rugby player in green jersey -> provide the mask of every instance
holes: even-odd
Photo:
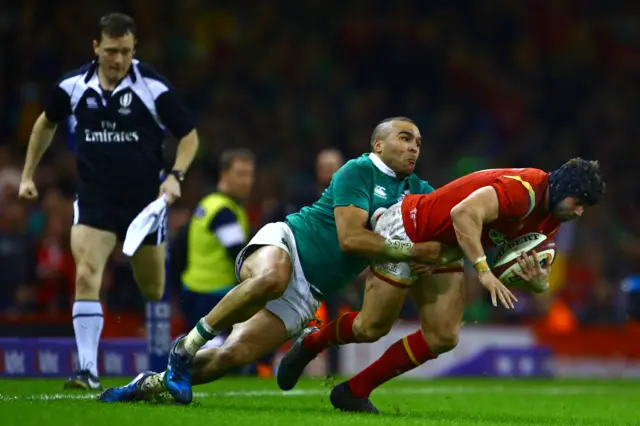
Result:
[[[376,210],[389,207],[410,193],[430,193],[433,188],[413,174],[422,140],[418,127],[409,118],[395,117],[381,121],[375,128],[371,138],[371,153],[349,161],[335,174],[329,186],[317,202],[288,217],[284,221],[265,225],[238,256],[235,266],[240,283],[219,303],[184,337],[175,343],[170,355],[167,371],[162,373],[143,373],[126,386],[106,390],[99,399],[106,402],[146,399],[150,394],[168,391],[178,403],[186,404],[192,401],[191,386],[213,381],[233,368],[250,363],[277,349],[293,336],[299,334],[312,319],[322,300],[340,290],[360,274],[375,259],[384,259],[411,261],[427,265],[435,265],[440,255],[440,243],[399,244],[396,240],[386,239],[371,231],[371,219]],[[199,349],[223,330],[232,327],[233,331],[220,348]],[[436,281],[444,278],[463,281],[462,273],[433,276]]]

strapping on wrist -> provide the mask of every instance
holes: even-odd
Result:
[[[477,273],[487,272],[491,270],[490,269],[486,256],[482,256],[475,260],[476,261],[472,264]]]

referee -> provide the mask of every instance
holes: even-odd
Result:
[[[39,197],[33,180],[36,167],[51,141],[58,123],[70,116],[73,123],[79,179],[71,235],[71,246],[76,265],[75,300],[73,307],[73,323],[78,352],[77,375],[66,382],[64,387],[90,390],[101,389],[98,374],[97,350],[103,324],[103,314],[99,298],[102,278],[105,265],[118,240],[123,241],[129,224],[143,208],[161,195],[166,195],[170,204],[180,197],[182,180],[197,151],[198,139],[193,120],[178,99],[169,82],[148,65],[134,59],[136,40],[136,27],[133,18],[119,13],[112,13],[100,19],[93,42],[93,49],[97,58],[90,63],[65,75],[54,88],[45,110],[36,120],[30,138],[19,193],[22,199],[33,200]],[[149,235],[130,260],[135,279],[142,294],[149,300],[161,300],[165,284],[165,250],[163,229],[155,235]],[[175,163],[162,184],[160,178],[163,168],[163,145],[166,128],[179,140]]]

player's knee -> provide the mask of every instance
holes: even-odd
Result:
[[[260,293],[267,300],[272,300],[278,298],[283,295],[289,283],[291,267],[288,257],[287,258],[279,259],[260,269],[254,277],[256,282],[256,292]]]
[[[240,276],[243,280],[243,283],[251,294],[252,299],[257,300],[269,301],[280,297],[287,290],[292,268],[291,261],[287,252],[276,246],[264,246],[248,257],[243,264],[240,271]]]
[[[154,273],[141,273],[138,271],[134,270],[134,277],[137,283],[141,293],[144,298],[151,301],[157,301],[161,300],[164,294],[165,284],[165,278],[164,274]]]
[[[361,330],[358,334],[358,342],[369,343],[375,342],[377,341],[389,333],[390,329],[382,327],[368,327],[370,328],[365,328]]]
[[[157,283],[154,285],[144,286],[140,286],[140,290],[144,298],[150,301],[160,301],[164,294],[164,283]]]
[[[257,277],[260,284],[260,293],[264,295],[266,299],[271,300],[281,297],[284,293],[288,285],[289,277],[288,272],[278,268],[271,268],[266,270]]]
[[[453,350],[457,345],[459,341],[459,326],[442,326],[444,327],[439,327],[429,330],[423,330],[423,335],[428,344],[431,351],[437,353],[444,353]]]
[[[358,319],[363,315],[358,315],[354,321],[353,328],[354,334],[358,342],[369,343],[375,342],[389,333],[392,327],[393,322],[382,319],[370,319],[368,320],[364,318],[358,322]]]
[[[76,294],[81,296],[83,295],[88,296],[93,294],[99,292],[101,278],[99,275],[101,271],[89,262],[79,262],[76,268],[76,278],[75,282],[76,290]]]

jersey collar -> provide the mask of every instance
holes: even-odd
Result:
[[[138,77],[136,73],[136,66],[139,61],[135,59],[132,62],[128,72],[116,87],[112,93],[112,95],[124,89],[132,86],[136,81]],[[85,82],[87,86],[94,89],[99,93],[103,93],[99,83],[98,72],[97,74],[98,61],[94,60],[91,64],[85,76]]]
[[[374,153],[369,153],[369,157],[376,167],[382,172],[387,175],[391,177],[396,178],[396,173],[382,161],[378,155]]]

